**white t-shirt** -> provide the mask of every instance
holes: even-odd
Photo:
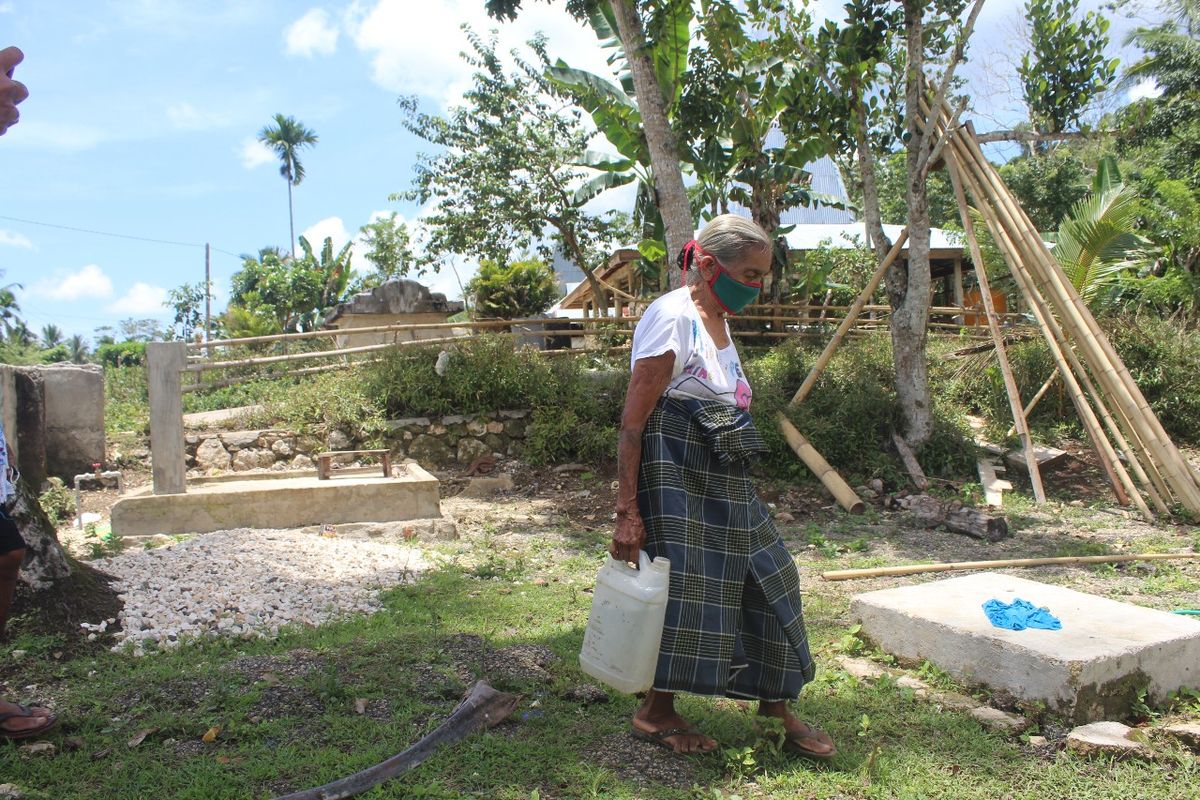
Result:
[[[672,377],[665,394],[671,397],[716,400],[748,411],[753,395],[726,323],[726,331],[731,343],[723,349],[718,349],[706,329],[693,302],[689,288],[685,286],[661,296],[650,305],[635,328],[632,346],[631,367],[638,359],[659,356],[671,350],[675,355]]]

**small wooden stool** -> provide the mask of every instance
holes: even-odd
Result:
[[[380,456],[382,461],[383,477],[391,477],[391,453],[389,449],[367,449],[361,450],[327,451],[317,454],[317,475],[319,480],[327,480],[331,478],[332,459],[337,456],[348,455],[373,455]]]

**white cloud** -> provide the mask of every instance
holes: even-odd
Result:
[[[196,131],[222,127],[229,123],[229,119],[224,115],[213,112],[201,112],[189,103],[181,102],[169,106],[166,110],[167,118],[174,127],[181,130]]]
[[[165,288],[153,286],[142,282],[135,282],[124,295],[106,307],[106,311],[116,314],[151,315],[164,313],[168,293]]]
[[[0,4],[0,14],[9,14],[15,12],[15,5],[11,2],[4,2]]]
[[[58,271],[51,277],[35,284],[29,290],[30,294],[54,300],[69,301],[92,298],[101,299],[113,295],[113,286],[111,280],[97,264],[90,264],[75,272]]]
[[[1132,87],[1128,91],[1128,97],[1131,103],[1143,99],[1160,97],[1163,91],[1162,88],[1157,85],[1153,78],[1146,78]]]
[[[333,216],[318,221],[301,232],[301,236],[306,238],[315,251],[319,251],[326,237],[331,238],[333,247],[336,252],[350,240],[351,235],[341,217]]]
[[[570,16],[560,4],[526,3],[517,22],[499,23],[487,16],[483,3],[476,0],[447,0],[423,5],[419,15],[414,15],[411,0],[378,0],[370,3],[354,2],[344,16],[344,29],[356,48],[370,57],[373,81],[388,91],[421,96],[445,105],[461,96],[473,69],[459,57],[460,51],[469,50],[469,43],[460,27],[465,21],[478,34],[486,38],[493,27],[499,31],[498,52],[503,53],[522,46],[539,30],[549,37],[551,59],[562,57],[574,66],[608,76],[611,71],[605,62],[606,52],[599,46],[593,32]]]
[[[244,168],[251,169],[273,162],[276,158],[275,154],[254,136],[249,136],[244,139],[238,151]]]
[[[32,241],[22,234],[7,231],[0,228],[0,245],[5,245],[30,250],[35,249]]]
[[[288,26],[284,31],[285,51],[288,55],[310,58],[317,54],[331,55],[336,51],[339,32],[335,24],[331,24],[327,11],[315,7]]]

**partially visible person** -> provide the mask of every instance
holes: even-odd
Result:
[[[19,570],[25,555],[25,545],[16,523],[9,514],[11,503],[15,498],[15,475],[2,425],[0,425],[0,641],[5,639],[7,622]],[[55,725],[57,719],[48,709],[37,707],[26,707],[0,699],[0,738],[21,739],[39,735]],[[19,120],[18,104],[28,97],[27,87],[13,79],[14,69],[23,59],[23,52],[14,46],[0,50],[0,136]],[[6,184],[0,179],[0,188]]]
[[[14,46],[9,46],[0,51],[0,135],[4,134],[10,127],[18,122],[20,117],[17,105],[28,97],[28,89],[13,77],[15,68],[23,61],[24,55],[20,49]]]

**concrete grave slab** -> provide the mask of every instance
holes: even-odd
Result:
[[[1010,693],[1018,699],[1044,702],[1050,708],[1080,723],[1123,715],[1143,687],[1152,702],[1162,703],[1172,691],[1200,686],[1200,624],[1195,620],[1000,573],[981,573],[859,595],[852,599],[851,612],[862,622],[862,633],[887,652],[912,661],[928,660],[960,681]],[[981,606],[992,597],[1007,603],[1018,597],[1048,609],[1062,621],[1062,629],[1013,631],[992,627]]]
[[[377,523],[441,518],[438,480],[416,464],[403,464],[394,469],[394,477],[385,478],[372,469],[372,474],[337,475],[329,480],[318,480],[313,474],[300,477],[270,473],[255,475],[253,479],[212,481],[189,484],[187,493],[155,495],[148,493],[123,497],[112,508],[112,531],[122,538],[137,538],[161,534],[189,534],[241,528],[300,528],[313,525],[348,523]]]

